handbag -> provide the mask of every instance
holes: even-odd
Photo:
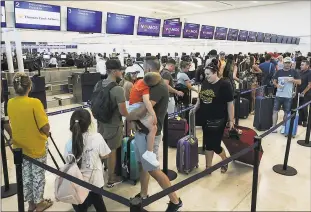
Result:
[[[208,120],[207,120],[205,125],[205,129],[209,131],[217,131],[222,128],[225,124],[225,119],[223,118],[224,119]]]

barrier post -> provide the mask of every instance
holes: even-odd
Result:
[[[16,170],[17,191],[18,208],[18,212],[23,212],[25,211],[24,206],[24,202],[23,185],[22,167],[23,158],[22,151],[21,147],[13,150],[14,156],[14,162]]]
[[[63,156],[59,150],[50,132],[49,135],[49,136],[52,142],[60,157],[64,164],[66,164],[65,160]]]
[[[177,177],[177,173],[172,170],[169,170],[168,167],[168,115],[167,113],[164,120],[163,133],[163,170],[162,170],[167,176],[170,180],[171,181],[175,180]]]
[[[130,212],[139,212],[143,211],[142,206],[142,199],[137,197],[130,199]]]
[[[258,179],[259,169],[260,158],[261,144],[262,138],[258,136],[255,136],[254,139],[254,143],[258,143],[258,145],[254,150],[254,161],[253,174],[252,191],[251,208],[251,212],[256,212],[257,198]]]
[[[298,140],[297,143],[302,146],[309,147],[311,147],[310,138],[311,122],[311,103],[309,106],[309,112],[308,117],[307,128],[306,133],[305,140]]]
[[[235,125],[237,125],[238,127],[239,123],[240,107],[241,91],[240,89],[239,89],[236,91],[237,95],[237,96],[235,104]]]
[[[279,164],[274,166],[273,169],[276,173],[287,176],[293,176],[297,174],[297,170],[294,168],[290,166],[288,166],[288,159],[290,150],[292,135],[294,123],[294,121],[296,117],[294,114],[296,114],[296,109],[295,109],[291,111],[291,115],[293,115],[293,116],[290,121],[289,133],[288,135],[286,148],[284,162],[283,164]]]
[[[3,123],[1,123],[1,153],[3,172],[4,186],[1,186],[1,198],[6,198],[15,195],[17,192],[17,187],[16,183],[12,184],[9,183],[8,171],[7,162],[6,152],[4,134]]]

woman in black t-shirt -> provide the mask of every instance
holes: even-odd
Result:
[[[221,141],[223,136],[224,130],[228,121],[229,123],[230,131],[233,127],[234,111],[233,99],[234,100],[231,83],[224,79],[219,79],[218,74],[219,68],[218,70],[217,61],[212,61],[205,69],[205,79],[202,84],[201,90],[199,94],[199,100],[194,108],[191,113],[197,111],[197,117],[199,117],[198,123],[202,124],[203,136],[203,141],[204,149],[206,150],[205,154],[206,158],[206,168],[212,167],[212,161],[214,152],[220,156],[223,160],[227,158],[225,151],[221,148]],[[221,172],[224,173],[228,170],[228,165],[226,165],[221,168]]]

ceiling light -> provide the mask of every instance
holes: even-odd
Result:
[[[172,12],[158,9],[150,8],[143,7],[130,5],[128,4],[122,4],[114,2],[107,1],[104,3],[106,3],[118,6],[130,8],[141,10],[146,10],[158,12],[169,14],[172,14]]]
[[[193,3],[188,2],[184,1],[179,1],[179,3],[191,6],[199,8],[203,8],[204,6]]]
[[[258,3],[258,1],[251,1],[254,3]]]

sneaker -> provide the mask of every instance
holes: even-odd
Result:
[[[148,194],[146,197],[142,197],[140,193],[139,192],[136,196],[135,194],[135,198],[141,198],[143,200],[148,198],[149,196]]]
[[[123,178],[122,178],[118,176],[116,176],[113,181],[108,182],[106,186],[108,187],[106,188],[110,188],[114,187],[114,186],[119,184],[123,182]]]
[[[168,208],[167,206],[166,212],[177,212],[183,205],[183,204],[180,198],[179,199],[179,203],[177,204],[172,203],[171,200],[168,204]]]
[[[280,130],[281,134],[283,134],[285,133],[285,126],[282,126],[281,131]]]
[[[148,151],[146,151],[142,156],[145,160],[151,164],[156,167],[158,167],[160,164],[156,157],[156,154],[152,152]]]

